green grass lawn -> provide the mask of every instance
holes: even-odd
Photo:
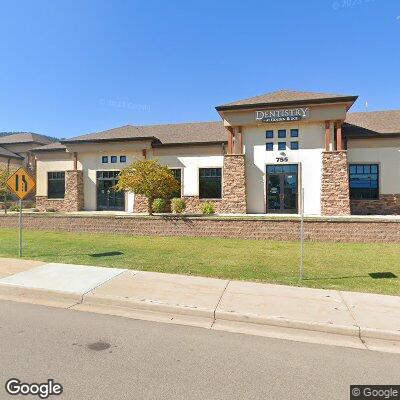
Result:
[[[299,261],[299,242],[289,242],[235,239],[206,238],[138,237],[107,234],[69,233],[57,233],[41,231],[24,231],[24,258],[48,261],[114,267],[221,278],[306,286],[311,287],[371,292],[387,294],[400,294],[400,278],[372,278],[369,273],[388,272],[400,277],[400,244],[320,243],[306,242],[305,247],[305,279],[301,282],[298,277]],[[18,230],[0,229],[0,257],[18,257]]]

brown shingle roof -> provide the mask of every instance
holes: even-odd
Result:
[[[5,148],[0,146],[0,157],[12,158],[17,159],[23,159],[23,157],[6,149]]]
[[[11,144],[24,143],[28,143],[32,142],[42,144],[47,144],[55,141],[55,139],[48,136],[27,132],[18,132],[9,134],[0,137],[0,144]]]
[[[36,152],[47,151],[53,151],[64,150],[65,152],[66,146],[62,144],[59,142],[53,142],[53,143],[35,148],[34,148],[29,151],[36,153]]]
[[[386,111],[360,112],[348,113],[344,124],[344,134],[348,137],[352,136],[353,137],[393,135],[400,135],[400,110],[388,110]]]
[[[215,108],[219,111],[249,108],[259,106],[265,106],[297,104],[303,104],[315,102],[319,103],[326,102],[332,102],[345,101],[354,102],[357,98],[357,96],[353,96],[337,94],[313,92],[283,90],[271,92],[257,96],[236,101],[224,104]]]
[[[135,126],[128,125],[108,130],[75,137],[61,142],[63,144],[80,142],[122,140],[141,140],[146,139],[151,140],[162,145],[181,144],[206,143],[215,142],[221,143],[227,141],[227,135],[226,131],[221,120],[214,122],[207,122],[189,123],[173,124],[157,125]]]

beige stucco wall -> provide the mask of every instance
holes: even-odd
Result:
[[[266,164],[298,164],[299,176],[298,188],[304,187],[305,193],[305,214],[321,214],[320,202],[322,159],[322,152],[324,148],[325,123],[309,123],[299,122],[288,124],[284,123],[274,124],[265,124],[260,127],[243,127],[243,134],[246,168],[246,175],[247,207],[249,213],[266,213]],[[288,145],[291,140],[299,142],[299,150],[286,149],[285,153],[289,160],[285,163],[278,163],[276,159],[281,153],[277,148],[278,141],[286,141]],[[277,134],[278,129],[287,129],[287,139],[278,139]],[[299,129],[299,138],[290,138],[290,129]],[[274,151],[266,151],[266,142],[274,141]],[[266,139],[266,130],[274,130],[274,139]]]
[[[37,155],[36,168],[36,196],[47,196],[47,176],[48,172],[52,172],[72,170],[74,167],[74,162],[71,154],[67,153],[57,152],[41,153]]]
[[[353,140],[349,140],[348,145],[348,155],[349,163],[378,163],[380,166],[380,194],[400,194],[400,138],[397,139],[369,139],[365,140],[361,139]]]
[[[304,108],[308,107],[310,111],[310,115],[306,122],[312,122],[330,120],[344,120],[346,116],[346,104],[337,104],[333,105],[290,106],[268,107],[260,108],[249,111],[224,111],[220,113],[224,120],[224,124],[227,126],[247,126],[254,125],[263,126],[266,124],[256,120],[255,116],[257,110],[287,109],[296,108],[300,107]]]
[[[119,171],[134,161],[139,159],[143,159],[142,151],[123,151],[120,146],[118,152],[112,149],[108,151],[104,147],[101,152],[90,152],[78,153],[78,169],[83,169],[84,189],[84,209],[90,211],[96,210],[97,206],[97,196],[96,187],[97,171]],[[133,196],[130,199],[126,198],[126,209],[130,208],[131,204],[133,208]],[[124,154],[127,158],[126,163],[119,163],[119,157]],[[102,162],[102,156],[109,156],[109,162],[104,164]],[[117,156],[117,163],[110,163],[110,156]]]

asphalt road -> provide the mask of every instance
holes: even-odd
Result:
[[[97,400],[152,399],[313,399],[349,399],[349,384],[400,384],[400,355],[374,352],[329,346],[316,345],[167,324],[156,323],[13,302],[0,301],[0,399],[31,399],[39,397],[9,396],[3,387],[9,378],[15,377],[24,382],[43,382],[50,378],[63,385],[64,393],[49,399]],[[110,347],[103,350],[98,349],[98,342],[109,343]]]

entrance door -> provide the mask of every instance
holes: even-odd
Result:
[[[267,196],[267,213],[297,213],[298,193],[298,165],[267,165],[266,170],[266,176],[267,186],[266,190]]]
[[[115,186],[118,180],[119,171],[97,171],[97,210],[101,211],[108,210],[122,211],[125,210],[125,196],[124,192],[118,192],[115,190]]]

